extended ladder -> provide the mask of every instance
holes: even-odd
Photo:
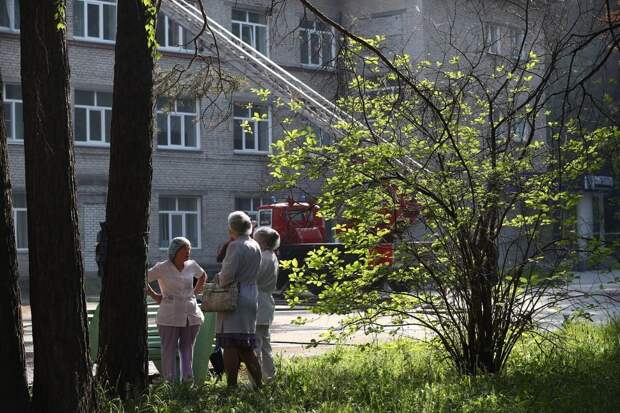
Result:
[[[289,101],[293,100],[298,101],[303,105],[300,111],[302,115],[320,127],[331,132],[337,136],[343,134],[342,130],[335,127],[337,123],[342,121],[359,126],[363,125],[332,102],[284,69],[276,63],[243,41],[206,14],[206,21],[207,27],[203,28],[205,19],[198,8],[186,0],[165,0],[165,13],[186,28],[195,33],[202,33],[201,37],[205,42],[207,48],[218,55],[223,65],[250,79],[258,79],[257,83],[269,89],[273,95]],[[427,170],[421,164],[408,156],[404,156],[412,168],[420,170]],[[403,162],[396,158],[395,162],[405,167]]]
[[[333,129],[335,123],[341,120],[349,122],[355,122],[353,118],[329,100],[261,53],[240,39],[210,17],[206,16],[207,26],[201,36],[207,47],[214,53],[217,44],[217,52],[223,65],[250,79],[258,79],[257,83],[270,90],[273,95],[284,99],[288,101],[293,100],[300,102],[303,106],[300,110],[303,116],[311,120],[319,126],[326,129]],[[201,12],[196,6],[185,0],[166,0],[165,5],[165,13],[170,17],[194,33],[199,33],[203,28],[204,20]]]

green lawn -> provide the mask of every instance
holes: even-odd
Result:
[[[191,388],[162,385],[156,388],[136,406],[123,406],[117,401],[110,402],[105,410],[152,412],[420,412],[620,412],[620,319],[603,326],[588,324],[574,324],[557,332],[562,343],[558,346],[532,338],[525,338],[515,350],[503,374],[499,376],[465,377],[457,374],[439,351],[426,344],[402,341],[376,347],[338,349],[322,356],[281,361],[278,379],[256,393],[242,389],[227,391],[222,383],[209,383]]]

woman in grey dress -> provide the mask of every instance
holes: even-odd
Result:
[[[261,383],[261,367],[253,350],[256,343],[255,337],[256,327],[258,289],[257,288],[257,277],[261,261],[261,250],[257,242],[249,236],[252,226],[250,218],[244,212],[236,211],[229,215],[228,220],[229,232],[232,240],[228,246],[217,281],[219,285],[225,286],[235,282],[239,282],[239,300],[237,308],[230,312],[218,312],[216,319],[216,342],[224,351],[224,367],[227,378],[227,385],[231,387],[236,386],[240,362],[244,362],[256,385],[260,387]]]

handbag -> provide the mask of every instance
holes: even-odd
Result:
[[[213,369],[213,373],[216,375],[218,380],[221,380],[222,376],[224,372],[224,363],[222,350],[220,346],[217,344],[212,354],[210,355],[209,360],[211,363]]]
[[[234,282],[226,286],[220,286],[215,283],[206,283],[203,290],[201,308],[205,312],[228,312],[233,311],[237,308],[239,295],[239,286],[238,282]]]

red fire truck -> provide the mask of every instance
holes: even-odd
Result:
[[[279,260],[289,260],[295,258],[301,263],[309,252],[322,246],[331,249],[344,250],[344,245],[333,241],[331,233],[326,227],[325,219],[316,215],[320,208],[315,204],[304,202],[298,202],[290,199],[285,202],[281,202],[260,206],[258,209],[257,226],[269,226],[278,231],[281,237],[281,243],[279,251]],[[399,200],[396,208],[386,211],[390,213],[390,221],[387,225],[394,227],[397,222],[405,220],[410,224],[414,222],[420,210],[414,202],[406,202]],[[389,235],[384,243],[374,249],[377,256],[377,264],[392,264],[393,252],[393,239]],[[281,270],[278,279],[278,291],[283,291],[289,283],[288,272]],[[345,260],[354,258],[345,254]]]

